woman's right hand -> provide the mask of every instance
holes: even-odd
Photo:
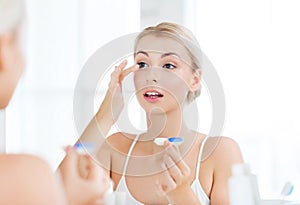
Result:
[[[115,66],[115,68],[114,72],[112,72],[108,90],[104,99],[96,115],[97,116],[104,117],[108,117],[112,119],[115,123],[118,118],[124,106],[124,101],[122,93],[122,82],[125,77],[131,73],[137,71],[140,67],[136,64],[126,69],[123,68],[125,68],[127,64],[127,60],[124,60],[119,66]]]
[[[69,146],[66,149],[66,156],[60,165],[58,170],[61,176],[65,191],[67,199],[70,205],[97,204],[104,200],[104,196],[105,192],[109,187],[110,183],[109,173],[105,170],[98,164],[88,155],[84,155],[82,156],[77,153],[73,147]],[[79,159],[84,162],[85,166],[83,167],[84,171],[84,176],[81,172],[79,168]]]

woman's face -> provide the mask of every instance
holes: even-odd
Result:
[[[177,41],[169,37],[150,35],[148,35],[141,38],[136,47],[135,63],[139,64],[140,70],[135,72],[134,77],[137,99],[146,112],[150,112],[153,108],[159,108],[166,112],[176,109],[181,109],[181,107],[186,101],[187,95],[189,91],[194,92],[199,86],[200,81],[199,76],[195,74],[190,66],[192,61],[186,48]]]

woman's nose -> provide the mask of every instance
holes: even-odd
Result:
[[[146,78],[148,84],[149,83],[157,83],[159,79],[159,75],[157,71],[157,68],[148,68],[147,79]]]

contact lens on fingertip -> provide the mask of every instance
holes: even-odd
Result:
[[[165,141],[167,140],[173,145],[177,145],[177,146],[181,144],[182,144],[183,140],[184,142],[183,138],[179,137],[163,138],[158,138],[160,137],[154,139],[155,144],[159,146],[163,146]]]
[[[183,138],[179,137],[173,137],[168,139],[171,144],[177,145],[181,145],[183,142]]]

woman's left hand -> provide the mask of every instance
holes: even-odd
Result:
[[[165,141],[164,145],[166,149],[166,152],[163,158],[162,168],[166,171],[163,172],[163,178],[160,180],[156,182],[158,188],[160,192],[168,198],[178,197],[178,193],[182,193],[183,190],[190,189],[190,185],[188,180],[191,172],[190,167],[186,164],[181,155],[179,152],[178,148],[170,143],[169,141]]]

